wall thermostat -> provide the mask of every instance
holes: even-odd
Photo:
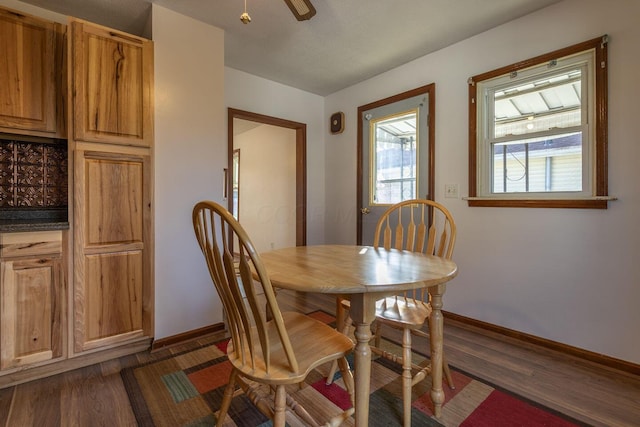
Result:
[[[344,113],[342,112],[339,112],[332,114],[330,120],[330,132],[333,134],[338,134],[343,132],[344,128]]]

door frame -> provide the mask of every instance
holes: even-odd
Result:
[[[417,96],[423,94],[428,95],[428,131],[429,147],[428,184],[427,186],[428,194],[427,198],[433,200],[435,187],[434,183],[435,157],[435,83],[426,85],[367,104],[358,107],[357,150],[357,244],[362,245],[362,214],[363,168],[362,160],[364,147],[363,140],[363,113],[366,111]]]
[[[233,163],[234,137],[234,128],[233,123],[234,119],[240,119],[258,123],[281,127],[295,130],[296,148],[296,246],[306,246],[306,211],[307,207],[306,180],[306,124],[256,113],[241,110],[228,107],[228,173],[232,173]],[[226,194],[232,195],[232,179],[227,179],[226,186]],[[228,197],[228,208],[231,212],[233,202],[232,197]]]

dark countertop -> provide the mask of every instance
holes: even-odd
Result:
[[[45,220],[34,220],[30,221],[20,220],[0,220],[0,233],[19,232],[39,231],[62,230],[69,229],[69,222],[53,222]]]
[[[13,232],[63,230],[69,229],[68,214],[66,208],[42,209],[10,209],[0,209],[0,232],[4,233]]]

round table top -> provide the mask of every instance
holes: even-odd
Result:
[[[274,286],[298,291],[337,294],[372,293],[378,292],[401,291],[424,287],[430,287],[447,282],[457,275],[457,265],[452,261],[444,258],[406,251],[378,249],[368,246],[342,245],[314,245],[285,248],[261,253],[260,257]]]

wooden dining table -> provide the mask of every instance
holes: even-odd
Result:
[[[417,288],[428,287],[431,300],[432,312],[429,320],[430,337],[432,388],[430,393],[434,406],[434,416],[440,417],[444,396],[442,386],[443,344],[443,330],[442,299],[447,282],[457,275],[457,266],[452,260],[408,251],[377,249],[367,246],[343,245],[311,245],[286,248],[265,252],[260,255],[274,287],[309,293],[334,294],[350,300],[352,319],[355,325],[355,335],[356,341],[354,359],[355,393],[355,426],[368,426],[371,362],[371,350],[369,343],[372,335],[370,325],[375,319],[376,301],[384,297]]]

